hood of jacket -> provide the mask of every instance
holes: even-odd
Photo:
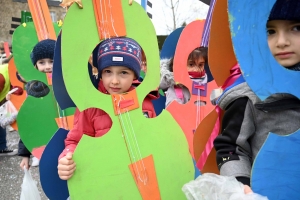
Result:
[[[171,59],[161,59],[160,62],[160,73],[161,77],[160,82],[159,89],[166,90],[170,87],[175,85],[174,77],[173,72],[170,71],[170,63]]]
[[[218,105],[219,105],[221,109],[225,110],[228,105],[237,99],[243,97],[248,97],[252,102],[257,109],[262,110],[268,112],[268,111],[272,111],[286,109],[299,108],[300,106],[300,100],[296,97],[290,94],[286,93],[279,93],[273,94],[264,100],[265,101],[260,100],[250,88],[246,82],[243,82],[228,90],[223,93],[218,100]]]

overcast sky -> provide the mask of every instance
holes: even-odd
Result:
[[[208,11],[208,6],[198,0],[180,0],[179,7],[179,8],[177,12],[177,21],[180,26],[183,22],[189,23],[197,19],[205,19]],[[170,0],[149,0],[152,4],[152,8],[151,12],[153,17],[152,19],[157,35],[165,35],[170,33],[167,28],[167,24],[172,25],[172,16],[171,9],[169,8],[165,5],[165,1],[170,3]],[[140,0],[134,0],[139,3],[142,1]],[[174,1],[179,1],[177,0],[173,0],[174,3]]]

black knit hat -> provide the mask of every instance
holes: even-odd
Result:
[[[33,81],[29,81],[25,86],[27,94],[34,97],[43,97],[47,95],[50,91],[50,90],[47,85],[40,81],[34,80]]]
[[[283,20],[300,21],[300,0],[277,0],[274,5],[269,16],[269,21],[272,20]]]
[[[30,55],[31,60],[33,64],[33,65],[37,65],[36,64],[38,60],[47,58],[49,59],[53,59],[54,55],[55,44],[55,40],[47,39],[41,41],[35,45]]]

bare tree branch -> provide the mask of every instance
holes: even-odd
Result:
[[[169,33],[180,27],[184,24],[185,24],[189,23],[186,21],[192,21],[196,13],[200,11],[197,9],[195,9],[195,7],[192,2],[190,5],[186,5],[187,3],[186,1],[182,0],[161,0],[163,1],[165,5],[162,9],[163,9],[163,11],[165,19],[165,26]],[[193,8],[187,13],[186,12],[184,13],[180,12],[182,6],[188,6],[189,8]]]

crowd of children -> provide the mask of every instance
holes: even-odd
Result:
[[[220,170],[220,174],[226,176],[233,176],[245,186],[245,193],[252,192],[250,183],[251,171],[254,160],[270,132],[280,133],[286,135],[294,132],[300,128],[300,100],[292,95],[283,93],[273,94],[263,101],[258,98],[245,81],[243,81],[224,92],[217,101],[219,107],[224,111],[221,132],[214,142],[217,164]],[[135,89],[132,84],[140,77],[141,68],[146,72],[145,65],[146,60],[142,54],[142,50],[139,44],[132,39],[124,37],[105,39],[97,47],[97,68],[100,78],[98,86],[99,91],[106,94],[121,94]],[[277,0],[272,9],[266,25],[268,45],[272,54],[278,63],[289,70],[300,71],[300,2],[296,0]],[[67,180],[72,177],[77,166],[72,157],[77,145],[84,134],[93,137],[100,137],[107,133],[113,124],[110,118],[102,109],[90,108],[83,111],[76,110],[74,117],[74,128],[69,132],[65,142],[65,148],[58,158],[58,174],[61,179]],[[187,103],[190,99],[190,91],[185,87],[174,80],[173,71],[173,58],[161,59],[161,80],[159,88],[166,92],[166,107],[174,100],[182,104]],[[38,43],[34,48],[31,54],[32,64],[40,71],[46,73],[52,73],[53,58],[55,41],[51,40],[45,40]],[[191,52],[187,59],[187,65],[188,75],[194,82],[207,83],[207,76],[203,66],[208,63],[207,47],[198,47]],[[18,74],[19,79],[25,83],[27,94],[36,97],[43,97],[49,93],[49,88],[43,83],[35,80],[27,82]],[[20,139],[18,155],[23,157],[19,167],[29,168],[29,158],[30,154]],[[149,94],[143,102],[142,108],[147,117],[152,118],[157,116]],[[7,150],[6,155],[14,155],[14,151],[0,146],[0,154]],[[129,51],[121,46],[130,44],[134,51]],[[122,48],[107,48],[108,44],[120,46]],[[4,135],[5,130],[0,127],[0,135]]]

